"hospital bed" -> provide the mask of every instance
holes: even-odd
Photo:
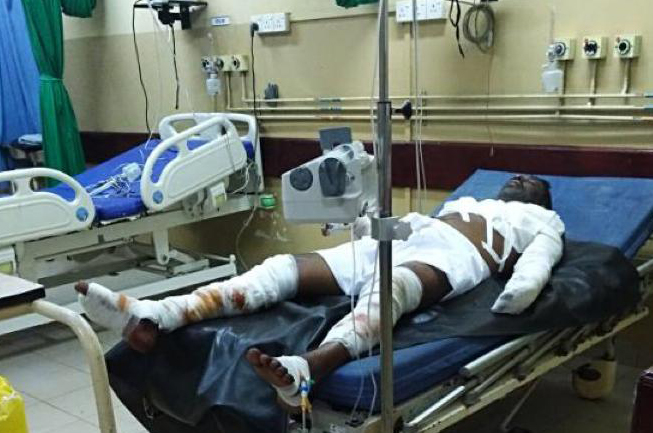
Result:
[[[538,332],[486,335],[441,338],[396,350],[394,370],[396,432],[439,432],[520,388],[530,386],[502,427],[507,432],[510,421],[542,375],[589,348],[605,343],[607,352],[613,356],[613,336],[649,314],[643,304],[644,295],[650,293],[651,262],[642,263],[636,271],[623,256],[633,258],[653,232],[653,180],[639,179],[544,177],[552,183],[554,205],[567,225],[567,237],[580,241],[597,241],[611,246],[622,262],[623,280],[614,280],[631,286],[613,299],[627,298],[619,312],[598,314],[599,320],[586,319],[576,326],[536,328]],[[246,368],[230,367],[225,376],[220,374],[216,349],[227,347],[226,351],[238,354],[240,333],[275,319],[281,326],[289,326],[279,318],[281,314],[299,315],[298,307],[289,305],[254,318],[203,323],[174,333],[161,340],[160,351],[145,359],[134,355],[122,344],[107,355],[111,383],[118,395],[145,426],[157,433],[221,431],[228,425],[236,426],[237,413],[265,401],[274,406],[274,396],[250,389],[241,390],[250,379]],[[380,431],[380,419],[377,415],[367,416],[373,401],[378,409],[378,395],[368,376],[371,371],[379,384],[380,369],[378,355],[348,363],[339,369],[317,387],[313,396],[312,432],[371,433]],[[480,170],[452,194],[451,199],[469,194],[479,198],[492,197],[511,174]],[[283,343],[274,342],[274,330],[268,329],[256,335],[270,353],[283,350]],[[242,392],[241,408],[232,409],[231,400],[220,407],[211,406],[217,395]],[[328,309],[303,318],[316,326],[324,324]],[[183,374],[184,381],[182,385],[172,384],[170,378]],[[205,365],[194,368],[188,357],[201,360]],[[184,359],[174,356],[181,346],[185,349]],[[294,330],[289,341],[303,338]],[[190,354],[190,347],[209,356]],[[194,391],[197,399],[187,401]],[[604,279],[611,280],[608,274],[601,274]],[[582,258],[585,252],[581,251],[575,254]],[[282,431],[272,427],[265,431]]]
[[[51,288],[78,280],[135,269],[148,274],[145,284],[129,288],[124,293],[140,298],[232,276],[236,273],[235,256],[223,257],[196,254],[171,248],[168,237],[169,230],[184,225],[253,209],[257,195],[263,188],[263,175],[256,120],[252,116],[214,113],[176,114],[165,118],[159,124],[160,139],[152,139],[73,178],[58,171],[44,168],[17,170],[0,173],[0,181],[13,183],[13,194],[0,196],[0,271],[16,275]],[[0,333],[6,333],[43,323],[45,319],[31,316],[0,322]],[[60,183],[49,189],[35,189],[35,181],[45,179]],[[70,302],[67,307],[79,312],[77,302]]]

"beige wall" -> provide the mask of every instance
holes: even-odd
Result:
[[[332,0],[289,0],[270,2],[259,0],[220,1],[212,0],[208,9],[195,16],[194,30],[178,32],[180,73],[186,91],[182,92],[181,110],[209,110],[214,106],[204,92],[204,77],[199,65],[200,56],[210,54],[248,53],[249,49],[247,19],[250,14],[275,11],[289,11],[294,21],[289,35],[263,37],[256,39],[258,92],[269,82],[278,83],[283,97],[366,96],[370,94],[375,45],[376,18],[372,8],[346,10],[337,8]],[[443,21],[422,23],[420,31],[421,50],[420,72],[422,87],[426,94],[539,93],[541,68],[551,27],[550,10],[555,9],[555,35],[581,39],[586,34],[613,36],[620,33],[638,33],[644,36],[643,54],[633,65],[632,89],[638,93],[653,88],[653,77],[647,74],[653,54],[653,31],[647,21],[653,6],[648,0],[628,0],[628,7],[618,7],[610,0],[567,1],[563,0],[502,0],[495,4],[497,18],[496,46],[492,55],[484,55],[465,42],[467,56],[464,60],[458,55],[451,26]],[[131,1],[117,0],[112,2],[101,2],[94,19],[66,19],[67,82],[78,112],[82,130],[143,131],[143,101],[138,82],[131,35]],[[425,125],[424,138],[435,139],[538,143],[640,145],[649,145],[649,126],[631,123],[603,126],[592,124],[492,124],[461,122],[430,122]],[[137,11],[137,23],[147,85],[154,103],[152,117],[172,113],[174,87],[170,54],[163,35],[157,52],[151,17],[146,10]],[[409,26],[398,24],[391,18],[391,92],[397,96],[410,93],[412,71],[410,65],[411,43]],[[616,93],[621,89],[623,64],[611,55],[599,64],[598,92]],[[577,57],[568,70],[568,92],[585,94],[589,86],[589,62]],[[265,133],[278,135],[315,136],[316,124],[305,122],[267,122]],[[230,14],[235,24],[222,28],[207,28],[208,18],[217,14]],[[402,122],[396,122],[395,133],[399,139],[410,138],[410,128]],[[234,105],[239,105],[241,92],[240,79],[235,77],[233,87]],[[353,122],[360,137],[370,135],[367,122]],[[642,100],[625,101],[619,99],[600,103],[642,105]],[[512,105],[542,103],[535,101],[512,101]],[[215,41],[213,48],[206,36],[210,31]],[[223,94],[219,107],[224,108]]]

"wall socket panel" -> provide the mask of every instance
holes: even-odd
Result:
[[[259,27],[258,31],[259,35],[270,34],[288,33],[290,30],[290,13],[272,13],[268,14],[256,15],[252,16],[250,21],[257,23]]]
[[[417,0],[417,20],[420,21],[437,20],[446,19],[446,11],[445,0]],[[396,19],[398,23],[408,23],[413,22],[413,0],[401,0],[396,2]]]

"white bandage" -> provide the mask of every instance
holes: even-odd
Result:
[[[297,291],[298,271],[294,257],[290,255],[279,255],[270,258],[244,274],[227,281],[214,283],[200,288],[190,294],[165,298],[159,301],[133,299],[124,297],[92,283],[87,296],[80,295],[80,300],[85,310],[94,321],[114,329],[124,330],[128,322],[143,319],[148,319],[158,324],[160,330],[171,331],[190,323],[212,318],[238,315],[255,311],[294,297]],[[124,312],[117,307],[121,302],[128,306]],[[96,286],[102,289],[92,289]]]
[[[134,300],[126,296],[114,292],[96,283],[90,283],[86,295],[79,294],[78,299],[84,310],[91,320],[109,329],[122,330],[126,327],[129,322],[131,317],[130,308],[133,304]]]
[[[301,395],[299,391],[301,384],[303,380],[310,382],[311,377],[308,362],[303,358],[299,356],[281,356],[281,357],[274,358],[283,366],[287,369],[289,375],[293,376],[294,382],[291,384],[283,387],[273,386],[275,388],[280,399],[290,406],[295,407],[299,407],[301,404]]]
[[[379,343],[380,333],[380,301],[378,283],[372,286],[371,281],[362,291],[353,312],[349,314],[336,324],[329,332],[320,346],[333,343],[342,343],[353,358],[368,351]],[[422,297],[423,289],[421,281],[413,271],[405,267],[400,266],[393,268],[392,289],[393,289],[392,298],[393,327],[402,315],[416,310],[420,304]]]

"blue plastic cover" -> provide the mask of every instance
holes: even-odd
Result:
[[[96,208],[96,219],[100,221],[107,221],[139,215],[147,209],[141,199],[140,188],[140,178],[129,185],[129,191],[125,193],[118,193],[116,189],[112,188],[101,194],[93,197],[93,202]],[[75,177],[80,184],[90,190],[92,186],[104,181],[109,178],[120,174],[124,166],[131,163],[137,163],[142,167],[153,150],[162,140],[153,139],[148,142],[135,147],[101,164],[94,167]],[[162,154],[155,164],[153,170],[153,180],[156,181],[167,164],[177,156],[176,148],[170,148]],[[48,190],[70,201],[74,196],[73,190],[64,184],[61,184]],[[254,147],[250,141],[244,141],[244,146],[250,159],[253,158]],[[188,143],[191,150],[202,146],[206,141],[192,140]]]

